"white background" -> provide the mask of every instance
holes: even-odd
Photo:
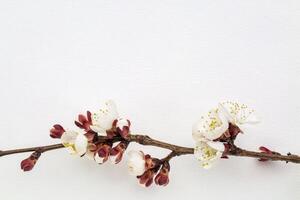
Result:
[[[79,113],[96,110],[105,99],[113,99],[117,102],[120,114],[132,120],[132,131],[146,133],[155,138],[186,146],[194,146],[191,136],[191,126],[202,114],[222,100],[237,100],[253,107],[264,121],[260,124],[250,128],[247,133],[239,137],[237,142],[242,147],[254,150],[263,145],[283,153],[290,152],[300,154],[300,57],[300,1],[262,0],[240,1],[227,0],[193,1],[138,0],[134,1],[115,0],[111,1],[4,1],[0,1],[0,86],[1,96],[0,112],[0,150],[55,143],[49,136],[49,130],[54,123],[60,123],[69,128],[75,128],[73,121]],[[125,161],[116,166],[109,163],[100,166],[90,161],[70,156],[64,149],[46,153],[42,156],[33,171],[24,174],[20,169],[19,162],[30,154],[22,154],[0,158],[0,199],[6,200],[31,199],[111,199],[231,199],[300,200],[300,166],[276,162],[272,163],[259,163],[255,159],[237,158],[222,161],[210,171],[201,169],[193,156],[182,156],[171,161],[171,181],[167,187],[152,186],[146,189],[139,186],[135,178],[128,175]],[[157,157],[164,157],[168,151],[131,144],[130,149],[141,149]]]

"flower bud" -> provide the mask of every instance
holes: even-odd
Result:
[[[146,171],[140,176],[138,176],[136,177],[140,180],[139,181],[140,184],[146,186],[144,187],[149,187],[153,182],[154,175],[156,174],[155,170],[154,169],[150,169]]]
[[[130,174],[135,175],[133,176],[138,176],[143,174],[146,170],[145,159],[144,153],[141,151],[130,151],[128,154],[128,161],[127,163]]]
[[[50,137],[55,138],[61,138],[62,134],[65,132],[64,128],[60,125],[59,124],[55,124],[51,130],[50,131]]]
[[[161,161],[160,160],[156,158],[152,158],[148,153],[147,156],[146,154],[144,158],[145,160],[145,164],[146,170],[148,169],[152,169],[158,167],[161,163]]]
[[[119,133],[122,138],[127,139],[128,139],[129,134],[130,130],[130,126],[131,124],[129,120],[128,119],[120,118],[119,118],[114,121],[114,122],[117,132]]]
[[[110,154],[111,148],[111,146],[107,144],[100,144],[98,147],[96,153],[95,151],[95,155],[94,160],[99,164],[101,164],[105,163],[108,159]]]
[[[81,115],[83,114],[78,115],[78,121],[75,121],[75,125],[82,129],[87,130],[85,131],[90,131],[91,129],[90,127],[92,124],[91,112],[89,111],[87,111],[87,116]]]
[[[116,146],[111,149],[110,153],[110,157],[111,161],[112,161],[116,164],[117,164],[122,160],[123,154],[126,149],[128,145],[128,142],[123,141],[121,142]]]
[[[168,162],[164,162],[161,169],[157,175],[156,175],[155,179],[155,183],[158,185],[162,186],[166,186],[169,182],[169,176],[170,166]]]
[[[276,152],[274,152],[263,146],[260,146],[259,149],[262,153],[271,154],[279,154]],[[258,160],[262,162],[268,161],[268,159],[264,158],[259,158]]]
[[[31,154],[28,158],[23,160],[21,163],[21,169],[24,171],[28,171],[32,170],[35,165],[41,154],[40,152],[36,151],[35,152]]]

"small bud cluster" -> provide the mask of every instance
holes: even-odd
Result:
[[[142,151],[132,151],[129,153],[128,166],[130,173],[138,178],[140,184],[146,186],[144,187],[149,187],[153,182],[154,181],[156,185],[165,186],[169,183],[169,176],[170,166],[168,161],[161,160],[156,158],[153,158],[148,154],[145,155]]]

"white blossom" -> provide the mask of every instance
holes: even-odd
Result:
[[[208,169],[218,160],[222,157],[223,152],[225,149],[225,148],[224,144],[220,142],[202,141],[198,141],[194,150],[194,154],[196,158],[200,161],[201,165],[204,169]]]
[[[88,141],[86,137],[82,134],[74,131],[67,131],[62,134],[61,139],[62,143],[71,154],[77,155],[81,156],[85,154],[87,150]]]
[[[193,138],[197,141],[203,140],[204,139],[213,140],[219,138],[228,128],[229,124],[227,118],[221,113],[220,113],[219,109],[212,109],[205,115],[200,118],[193,126]]]
[[[102,135],[106,135],[105,133],[108,129],[112,128],[113,121],[119,117],[115,103],[111,100],[108,101],[106,101],[104,105],[102,107],[98,112],[92,114],[92,124],[91,129],[96,132]]]
[[[129,158],[127,163],[130,174],[137,176],[141,175],[145,172],[146,168],[145,164],[145,160],[143,152],[139,151],[130,151],[128,154]]]
[[[244,124],[254,124],[260,122],[260,121],[256,115],[254,114],[254,110],[250,108],[246,105],[235,102],[225,101],[227,102],[220,103],[218,107],[221,113],[223,113],[223,114],[229,122],[237,126],[242,129]]]

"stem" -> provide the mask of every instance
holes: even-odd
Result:
[[[300,156],[290,154],[286,155],[282,155],[277,153],[275,154],[270,154],[259,152],[250,151],[239,148],[236,148],[236,149],[229,152],[229,155],[234,156],[247,157],[258,158],[267,159],[273,161],[282,161],[296,163],[300,164]]]
[[[55,149],[64,148],[63,144],[53,144],[55,145],[50,145],[34,147],[18,149],[8,150],[4,151],[0,151],[0,157],[3,156],[9,155],[12,154],[22,153],[38,151],[42,153],[46,152],[47,151],[53,150]]]
[[[194,153],[194,148],[180,146],[153,139],[146,135],[130,135],[127,142],[134,142],[138,143],[142,145],[153,146],[166,149],[171,150],[171,153],[166,157],[162,160],[168,161],[172,158],[176,156],[185,155]],[[277,153],[275,154],[270,154],[245,150],[235,146],[229,150],[228,155],[233,156],[247,157],[267,159],[271,161],[282,161],[296,163],[300,164],[300,156],[290,154],[286,155],[282,155]],[[57,149],[64,148],[63,144],[56,144],[52,145],[42,146],[28,148],[8,150],[4,151],[0,151],[0,157],[3,156],[13,154],[31,152],[38,151],[42,153],[48,151]],[[114,142],[122,141],[122,137],[115,137],[112,139],[110,139],[105,136],[98,136],[98,142],[108,142],[106,141]]]

